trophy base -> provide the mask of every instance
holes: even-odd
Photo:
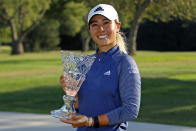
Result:
[[[76,111],[75,113],[74,103],[76,102],[76,98],[73,96],[68,96],[64,95],[63,98],[65,104],[59,109],[55,110],[53,110],[51,111],[51,115],[56,118],[62,119],[66,119],[70,118],[70,115],[74,113],[75,115]]]
[[[51,113],[52,116],[56,118],[63,119],[68,119],[70,114],[71,113],[65,112],[64,112],[61,110],[52,110]]]

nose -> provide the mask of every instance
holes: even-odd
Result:
[[[102,25],[99,26],[99,31],[104,31],[104,29]]]

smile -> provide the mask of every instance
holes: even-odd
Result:
[[[103,36],[98,36],[98,38],[103,39],[103,38],[107,38],[107,35],[101,35]]]

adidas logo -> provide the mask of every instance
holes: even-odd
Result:
[[[105,10],[101,7],[98,7],[94,12],[100,11],[104,11]]]
[[[105,75],[111,75],[111,73],[109,69],[108,71],[103,74]]]

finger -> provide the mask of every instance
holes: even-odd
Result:
[[[73,113],[73,114],[70,115],[72,120],[73,118],[74,120],[79,119],[83,117],[82,115],[77,115]]]
[[[65,83],[65,76],[60,76],[60,82],[61,84]]]
[[[73,120],[69,119],[60,119],[61,122],[68,124],[75,124],[75,122]]]
[[[61,75],[60,77],[60,81],[64,80],[65,79],[65,75]]]
[[[63,76],[60,76],[60,80],[61,86],[65,93],[66,89],[65,86],[66,88],[65,75],[61,75]]]

